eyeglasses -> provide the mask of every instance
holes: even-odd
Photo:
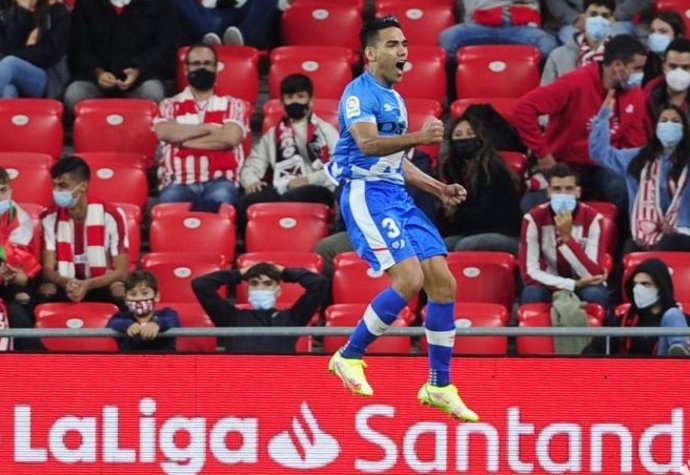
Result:
[[[188,61],[185,63],[189,66],[196,68],[204,67],[205,68],[211,67],[215,67],[216,63],[216,62],[212,60],[208,60],[202,61],[197,60],[195,61]]]

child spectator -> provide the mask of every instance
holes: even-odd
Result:
[[[176,339],[172,337],[159,337],[159,333],[181,326],[178,314],[175,310],[168,307],[156,309],[156,304],[160,299],[157,280],[154,275],[146,271],[135,271],[125,281],[125,303],[128,309],[114,314],[108,322],[107,327],[125,334],[128,336],[118,339],[118,346],[120,351],[175,351]]]

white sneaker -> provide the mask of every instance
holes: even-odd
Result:
[[[680,357],[685,357],[690,356],[690,349],[685,345],[676,343],[670,346],[667,352],[669,356]]]
[[[213,46],[217,46],[222,44],[221,38],[220,38],[218,34],[211,32],[205,34],[202,40],[202,43],[208,45]]]
[[[242,33],[238,28],[234,26],[229,26],[225,31],[223,35],[223,44],[227,45],[231,45],[240,46],[244,45],[244,39]]]

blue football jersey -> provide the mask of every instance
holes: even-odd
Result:
[[[406,109],[402,98],[398,92],[379,83],[369,72],[365,72],[346,87],[339,105],[339,124],[341,132],[331,162],[327,165],[328,172],[336,181],[351,180],[384,181],[400,184],[404,184],[403,167],[404,151],[384,156],[372,156],[364,155],[356,143],[350,131],[351,126],[359,122],[368,122],[376,124],[380,136],[403,135],[407,130],[408,122]]]

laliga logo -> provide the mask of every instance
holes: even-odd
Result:
[[[301,414],[311,434],[310,438],[304,427],[297,417],[292,418],[292,430],[304,454],[303,458],[293,441],[289,431],[284,431],[273,437],[269,444],[268,449],[269,454],[274,461],[286,467],[296,469],[311,469],[324,467],[332,462],[338,457],[340,450],[339,444],[333,436],[321,430],[309,407],[306,402],[301,402]]]

